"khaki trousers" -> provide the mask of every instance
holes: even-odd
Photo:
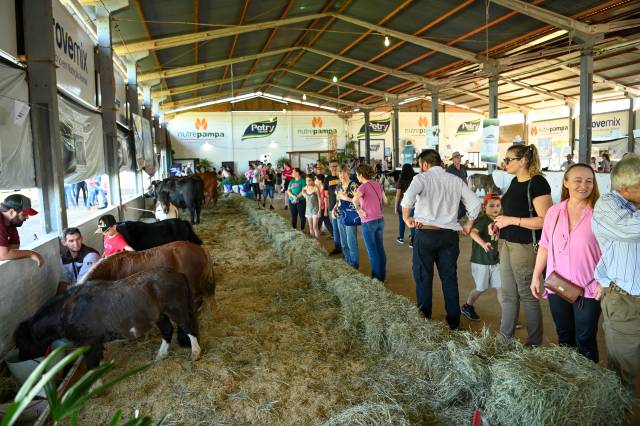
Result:
[[[640,297],[626,295],[607,289],[601,303],[603,318],[603,326],[608,356],[608,366],[619,374],[623,383],[633,391],[636,379],[640,376]]]
[[[543,326],[541,310],[539,302],[531,293],[530,287],[536,256],[533,245],[508,242],[500,239],[499,246],[501,279],[502,283],[502,312],[500,332],[504,337],[513,337],[519,315],[520,303],[523,305],[527,324],[528,337],[526,343],[530,345],[542,345]]]

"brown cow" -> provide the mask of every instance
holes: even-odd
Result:
[[[205,206],[206,206],[213,201],[214,208],[217,204],[218,196],[218,182],[216,174],[212,172],[203,172],[196,175],[201,178],[204,184]]]
[[[209,257],[201,246],[187,241],[177,241],[142,251],[130,252],[122,252],[101,260],[94,264],[78,284],[91,280],[119,280],[141,271],[154,270],[161,267],[167,267],[184,274],[187,278],[196,309],[201,306],[203,296],[213,294],[215,290],[214,274]]]

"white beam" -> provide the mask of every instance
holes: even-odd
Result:
[[[151,51],[185,45],[220,38],[251,32],[274,28],[291,24],[324,18],[330,16],[330,14],[324,13],[319,13],[278,20],[234,26],[225,28],[194,33],[129,43],[122,45],[114,46],[114,51],[119,54],[132,53],[138,51],[143,51],[147,50]]]

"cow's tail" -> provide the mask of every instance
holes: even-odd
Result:
[[[205,253],[207,265],[204,269],[202,278],[203,288],[205,294],[210,295],[214,295],[215,291],[215,280],[213,266],[213,256],[209,248],[205,248]]]
[[[191,223],[187,221],[184,221],[185,225],[186,223],[188,227],[188,241],[200,245],[204,244],[203,243],[202,241],[194,231]]]

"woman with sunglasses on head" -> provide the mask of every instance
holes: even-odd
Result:
[[[561,197],[562,202],[549,208],[546,215],[530,289],[537,300],[547,296],[561,346],[577,347],[579,353],[597,363],[598,359],[597,336],[598,322],[601,311],[599,301],[601,290],[599,283],[593,279],[596,266],[601,256],[600,248],[592,229],[593,207],[600,196],[594,172],[588,164],[578,163],[569,167],[564,175]],[[572,304],[543,286],[541,276],[546,266],[547,279],[554,272],[585,290],[583,295]]]
[[[508,150],[504,161],[507,173],[515,175],[502,199],[503,214],[496,218],[494,232],[499,231],[500,238],[499,245],[500,267],[502,286],[502,313],[500,333],[509,339],[513,336],[519,315],[520,301],[524,306],[528,335],[526,344],[534,346],[541,345],[543,332],[542,317],[539,301],[531,293],[530,286],[536,259],[537,242],[539,241],[545,215],[552,204],[550,186],[541,173],[540,161],[536,147],[532,145],[512,145]]]

